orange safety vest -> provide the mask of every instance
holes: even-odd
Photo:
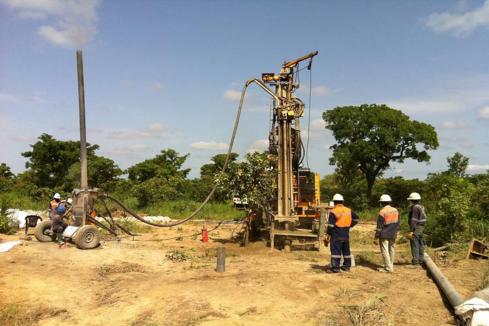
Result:
[[[384,225],[392,224],[393,223],[398,223],[399,219],[399,214],[396,208],[392,207],[388,205],[386,206],[380,210],[379,215],[383,217],[384,219]]]
[[[338,204],[333,208],[332,212],[334,215],[336,219],[335,226],[338,227],[350,227],[352,223],[352,216],[351,209],[341,204]]]
[[[53,199],[50,203],[50,208],[52,209],[56,209],[59,205],[59,203],[55,200]]]

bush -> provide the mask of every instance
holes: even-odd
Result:
[[[9,205],[6,198],[2,197],[0,200],[0,233],[9,234],[13,234],[17,231],[18,225],[8,216],[6,212],[9,207]]]

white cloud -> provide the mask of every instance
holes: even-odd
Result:
[[[468,171],[471,172],[481,172],[488,171],[489,169],[489,164],[469,164],[467,168]]]
[[[155,92],[159,92],[163,89],[163,85],[159,82],[155,82],[151,84],[150,89],[151,91]]]
[[[426,21],[426,26],[436,32],[439,33],[449,32],[458,35],[467,35],[478,27],[489,26],[489,0],[486,0],[482,6],[471,11],[463,13],[447,13],[449,12],[435,13],[429,15]]]
[[[325,96],[329,95],[334,92],[328,86],[324,85],[318,85],[312,87],[312,91],[311,92],[313,96]],[[306,86],[301,86],[298,91],[299,92],[304,95],[308,95],[309,93],[309,87],[308,85]]]
[[[146,145],[140,144],[133,144],[126,146],[122,147],[118,147],[104,151],[104,150],[101,151],[103,155],[112,156],[116,156],[123,157],[131,159],[141,159],[143,156],[143,154],[148,152],[152,150],[152,148]]]
[[[248,151],[249,152],[263,152],[269,149],[269,140],[267,139],[261,139],[254,142]]]
[[[226,90],[223,95],[225,99],[232,101],[239,101],[241,97],[241,92],[240,92],[236,90]]]
[[[453,101],[447,100],[437,100],[405,98],[402,98],[398,100],[388,101],[385,103],[394,108],[399,109],[405,112],[412,113],[443,113],[459,111],[464,107],[458,103]]]
[[[455,76],[452,78],[444,78],[444,80],[432,83],[431,92],[428,88],[429,93],[418,97],[403,97],[396,99],[380,99],[374,102],[385,103],[394,108],[399,109],[409,114],[440,115],[445,113],[464,112],[473,111],[481,107],[486,106],[489,101],[489,75],[484,74],[469,77],[459,76]],[[442,115],[439,120],[443,119]]]
[[[20,17],[26,19],[38,19],[49,20],[49,24],[46,24],[39,27],[38,34],[45,39],[54,45],[71,48],[78,48],[89,42],[93,37],[96,32],[96,10],[102,0],[0,0],[0,3],[16,13]]]
[[[310,126],[311,130],[324,130],[325,128],[325,121],[322,119],[315,119],[311,121],[311,125]],[[307,124],[303,127],[306,128],[307,128]]]
[[[446,121],[441,124],[441,128],[446,129],[465,129],[468,127],[467,123],[463,122],[451,121]]]
[[[24,105],[29,104],[36,104],[45,103],[45,101],[43,97],[39,94],[29,95],[17,95],[6,93],[0,93],[0,106]]]
[[[224,150],[228,148],[228,145],[224,143],[212,141],[206,142],[208,141],[200,141],[196,142],[193,142],[191,145],[192,148],[200,150]]]
[[[487,107],[483,107],[479,112],[479,117],[483,118],[484,119],[489,119],[489,106],[485,106]]]
[[[149,129],[153,131],[162,131],[166,129],[161,123],[153,123],[149,125]]]
[[[140,139],[159,138],[166,137],[168,129],[160,123],[153,123],[148,126],[148,128],[144,130],[136,129],[123,129],[109,130],[107,137],[113,139],[121,140],[130,139]]]

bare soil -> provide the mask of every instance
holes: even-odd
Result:
[[[329,262],[329,253],[298,250],[288,253],[277,250],[271,251],[264,242],[256,242],[245,248],[229,240],[234,225],[225,225],[211,233],[209,243],[202,243],[199,237],[165,240],[183,234],[191,234],[201,227],[196,224],[186,224],[182,228],[156,229],[137,238],[126,237],[120,241],[106,240],[98,249],[82,251],[71,245],[60,250],[57,244],[28,241],[6,253],[0,253],[0,325],[294,325],[449,325],[454,323],[439,291],[424,269],[408,269],[409,253],[406,243],[397,245],[399,259],[393,274],[377,272],[381,259],[377,247],[371,244],[373,225],[360,225],[352,236],[353,250],[357,258],[357,266],[349,273],[325,274],[325,267]],[[440,268],[463,296],[468,298],[479,286],[483,273],[484,261],[464,260],[445,262],[439,260]],[[215,248],[225,245],[227,254],[226,273],[215,273]],[[19,235],[9,236],[0,235],[2,241],[18,239]]]

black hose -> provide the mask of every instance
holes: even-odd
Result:
[[[170,223],[161,224],[148,221],[138,215],[127,207],[121,202],[117,199],[107,194],[102,195],[102,196],[110,199],[117,203],[119,206],[132,216],[142,222],[156,227],[171,227],[179,225],[184,223],[191,219],[201,211],[202,209],[212,197],[218,186],[216,182],[213,187],[203,202],[199,206],[196,210],[187,217],[181,220]],[[248,87],[251,83],[251,81],[247,81],[242,90],[241,95],[240,101],[235,121],[233,130],[228,149],[226,159],[220,173],[224,173],[227,168],[231,155],[236,136],[241,114],[245,95]]]

